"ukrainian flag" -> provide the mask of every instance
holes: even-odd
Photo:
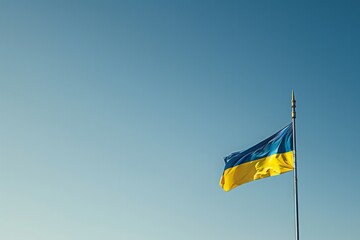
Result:
[[[225,168],[220,181],[220,185],[226,192],[238,186],[248,182],[272,176],[276,176],[294,169],[293,144],[293,131],[292,124],[289,124],[278,132],[254,146],[244,151],[232,153],[224,159],[225,163]]]

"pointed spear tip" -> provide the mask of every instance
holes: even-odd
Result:
[[[296,106],[296,102],[295,97],[294,90],[292,90],[292,99],[291,103],[292,111],[292,118],[295,119],[296,117],[296,112],[295,110]]]
[[[295,97],[294,90],[292,90],[292,101],[295,101]]]

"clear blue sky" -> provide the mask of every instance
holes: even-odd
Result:
[[[216,239],[277,240],[294,239],[294,225],[292,173],[248,183],[225,194],[218,184],[224,166],[223,157],[234,151],[245,149],[274,133],[291,121],[290,90],[295,89],[298,105],[297,111],[300,223],[301,238],[309,240],[357,239],[360,220],[359,162],[358,155],[360,112],[360,18],[358,1],[264,1],[167,1],[4,1],[0,2],[0,192],[0,238],[12,240],[183,240]]]

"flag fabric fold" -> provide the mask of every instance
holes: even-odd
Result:
[[[224,191],[229,191],[234,188],[245,183],[256,180],[272,176],[276,176],[294,169],[293,144],[293,134],[292,123],[291,123],[273,135],[245,151],[235,152],[224,158],[225,164],[225,168],[220,181],[220,185]]]

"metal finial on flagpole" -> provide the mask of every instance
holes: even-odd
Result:
[[[296,127],[295,123],[296,117],[296,109],[295,111],[296,106],[296,102],[295,97],[294,90],[292,90],[292,102],[291,100],[292,106],[292,117],[293,137],[293,145],[294,165],[294,184],[295,204],[295,239],[298,240],[299,240],[299,223],[298,204],[298,193],[297,174],[297,162],[296,139]]]
[[[296,106],[296,102],[295,97],[294,90],[292,90],[292,102],[291,100],[292,104],[292,117],[293,119],[296,118],[296,109],[295,111]]]

